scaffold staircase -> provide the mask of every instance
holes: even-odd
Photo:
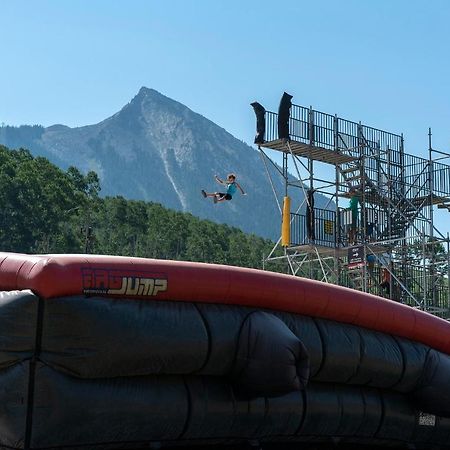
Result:
[[[337,166],[339,172],[343,180],[349,191],[353,189],[359,193],[361,202],[377,205],[382,208],[388,218],[388,223],[379,237],[380,241],[387,240],[391,241],[395,245],[405,234],[406,230],[410,227],[414,227],[414,220],[421,214],[421,210],[425,203],[418,195],[409,200],[401,193],[397,192],[393,186],[397,180],[393,177],[385,173],[380,169],[385,178],[384,183],[375,183],[368,175],[364,169],[363,161],[363,157],[357,155],[361,148],[368,149],[371,154],[375,153],[366,140],[365,143],[355,148],[350,149],[348,148],[344,149],[349,156],[355,156],[352,161]],[[379,157],[380,155],[380,150],[376,149]],[[403,169],[398,165],[400,172]],[[450,212],[450,203],[448,203],[449,210]],[[343,195],[347,197],[348,193]]]
[[[381,240],[388,239],[396,242],[405,235],[406,230],[410,227],[414,227],[414,219],[420,214],[420,210],[411,203],[407,201],[397,198],[397,202],[391,199],[390,202],[391,207],[386,209],[390,214],[388,226],[381,235]]]

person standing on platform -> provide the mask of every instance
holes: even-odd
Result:
[[[386,295],[390,298],[391,294],[391,274],[388,268],[384,267],[382,271],[382,278],[381,280],[380,287],[386,291]]]
[[[357,233],[358,219],[359,199],[358,194],[355,188],[351,188],[349,192],[350,198],[349,209],[351,212],[351,223],[349,233],[349,245],[355,245],[356,243]]]
[[[315,241],[315,222],[314,199],[314,194],[315,190],[311,188],[307,192],[307,199],[306,216],[306,220],[307,236],[311,241]]]

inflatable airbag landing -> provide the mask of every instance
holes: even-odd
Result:
[[[361,450],[377,445],[428,450],[450,450],[450,322],[394,302],[328,284],[249,269],[182,262],[85,255],[32,256],[0,254],[0,289],[10,290],[0,294],[0,448],[40,450],[105,449],[184,446],[197,449],[201,445],[247,445],[249,440],[257,441],[263,449],[335,443]],[[165,285],[165,290],[150,294],[157,280]],[[133,286],[129,294],[121,288]]]
[[[248,315],[243,324],[239,335],[238,346],[232,378],[234,382],[236,390],[251,396],[277,396],[305,388],[309,378],[309,359],[305,347],[286,325],[283,321],[271,314],[264,312],[255,312]]]
[[[414,394],[418,405],[426,412],[450,418],[450,357],[433,349],[429,350],[425,363],[422,378],[419,383],[419,387]]]

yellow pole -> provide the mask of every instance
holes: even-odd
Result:
[[[284,199],[283,205],[282,224],[281,243],[283,247],[286,247],[290,245],[290,197],[286,196]]]

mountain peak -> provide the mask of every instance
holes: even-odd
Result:
[[[188,108],[188,107],[162,94],[156,90],[142,86],[136,96],[132,99],[130,103],[123,108],[120,113],[126,112],[128,114],[133,111],[140,115],[145,114],[145,111],[155,111],[159,113],[164,110],[165,111],[180,116],[191,113],[202,117]]]
[[[136,97],[142,97],[150,95],[155,95],[155,94],[159,95],[163,95],[157,91],[153,89],[142,86],[144,87],[141,87]]]
[[[165,96],[159,92],[154,89],[148,88],[144,86],[142,87],[141,87],[137,94],[132,100],[131,102],[142,102],[150,100],[155,101],[168,101],[173,100]]]
[[[142,86],[136,96],[131,100],[130,104],[135,106],[139,105],[146,106],[162,105],[175,104],[179,103],[175,101],[155,90]]]

